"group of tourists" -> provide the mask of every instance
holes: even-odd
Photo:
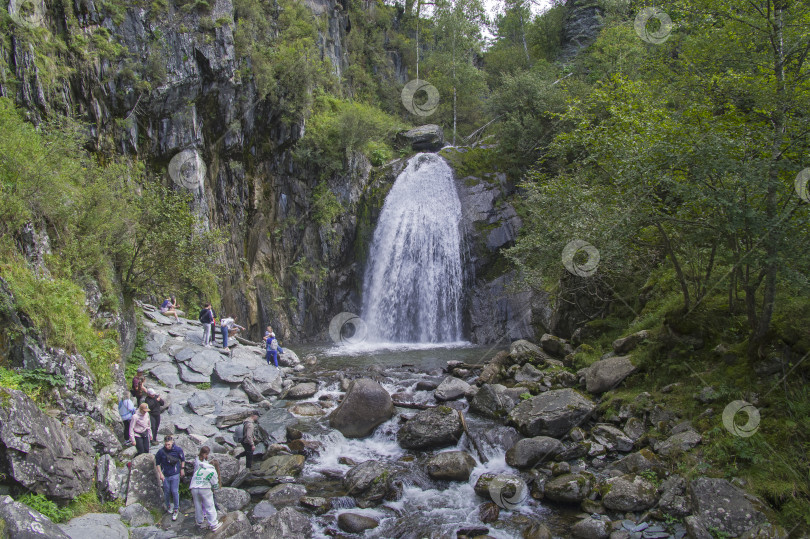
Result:
[[[203,336],[202,343],[204,347],[209,347],[215,344],[217,320],[216,315],[210,303],[206,303],[199,315],[199,320],[203,325]],[[240,331],[244,331],[246,328],[237,324],[233,317],[225,317],[220,320],[219,324],[222,337],[222,348],[227,349],[229,336],[232,336]]]
[[[125,441],[137,447],[137,454],[149,453],[150,442],[157,439],[158,430],[160,425],[161,414],[167,407],[166,403],[155,389],[144,387],[145,377],[143,370],[139,368],[132,382],[132,386],[128,395],[126,391],[121,395],[118,404],[118,410],[121,417],[124,429]]]

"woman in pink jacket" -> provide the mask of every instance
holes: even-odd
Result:
[[[136,447],[138,455],[149,452],[151,436],[151,424],[148,404],[142,403],[132,418],[130,425],[129,436],[130,440]]]

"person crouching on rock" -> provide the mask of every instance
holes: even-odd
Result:
[[[150,442],[152,436],[151,429],[151,422],[149,412],[149,408],[146,403],[142,403],[134,415],[130,423],[129,436],[131,443],[135,445],[137,450],[138,455],[149,452]]]
[[[227,349],[228,347],[228,341],[229,335],[234,335],[240,331],[246,329],[242,326],[236,324],[235,319],[231,317],[221,318],[220,324],[222,336],[222,348]]]
[[[217,531],[222,525],[218,518],[213,495],[213,491],[219,487],[219,477],[216,468],[208,459],[211,449],[207,446],[202,446],[195,464],[195,469],[191,479],[190,488],[195,508],[195,516],[197,524],[200,528],[204,528],[204,522],[207,521],[211,531]]]

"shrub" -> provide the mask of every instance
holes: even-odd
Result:
[[[39,512],[54,522],[65,522],[73,518],[73,511],[67,507],[61,508],[54,502],[48,499],[42,494],[27,493],[16,500]]]

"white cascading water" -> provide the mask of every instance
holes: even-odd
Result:
[[[390,342],[433,343],[455,342],[462,340],[461,306],[463,287],[460,230],[461,206],[453,181],[452,169],[439,154],[420,153],[410,159],[405,169],[397,178],[386,199],[371,244],[368,264],[364,279],[362,316],[368,328],[371,339]]]

